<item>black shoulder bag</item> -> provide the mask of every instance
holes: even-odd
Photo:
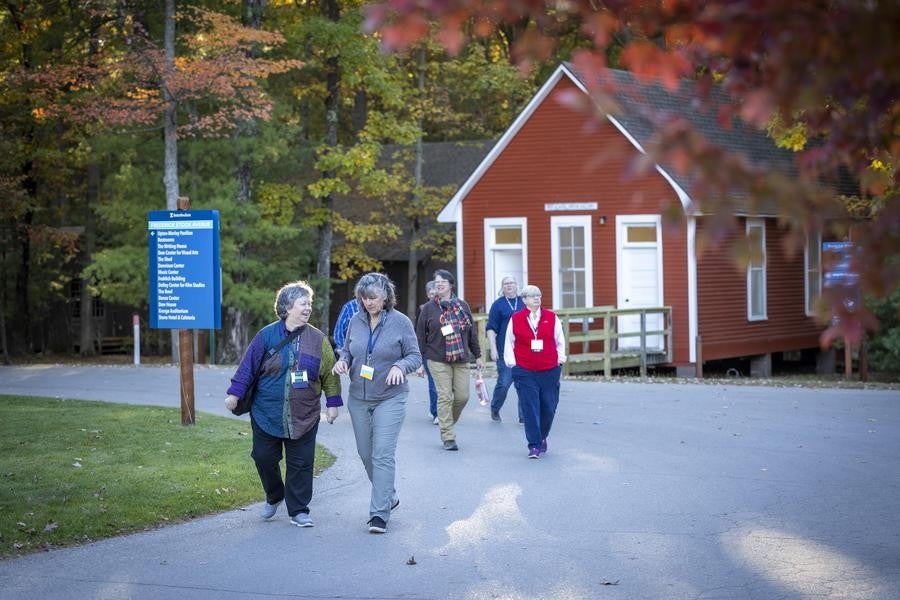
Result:
[[[243,396],[239,399],[236,406],[231,412],[237,416],[242,415],[249,412],[255,395],[262,369],[265,364],[273,355],[277,353],[286,345],[296,338],[304,327],[298,327],[290,333],[275,346],[266,352],[261,363],[260,368],[255,374],[254,377]]]

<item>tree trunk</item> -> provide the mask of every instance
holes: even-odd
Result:
[[[175,0],[165,0],[164,44],[165,52],[165,71],[162,81],[162,91],[166,106],[164,117],[164,180],[166,199],[166,209],[176,211],[179,194],[177,143],[177,101],[169,88],[169,75],[175,71]],[[171,333],[171,354],[172,362],[177,364],[179,360],[178,331],[172,328]]]
[[[82,255],[84,267],[91,265],[96,235],[93,207],[99,199],[100,171],[99,166],[93,158],[87,167],[87,181],[85,215],[85,228],[83,236],[84,244]],[[93,297],[90,292],[88,282],[82,277],[82,284],[80,292],[80,334],[79,355],[84,356],[94,356],[95,323],[93,317]]]
[[[229,306],[226,310],[226,331],[222,344],[222,361],[227,362],[238,362],[249,341],[248,319],[242,309]],[[237,186],[236,201],[238,205],[249,203],[252,199],[252,186],[253,164],[247,152],[241,152],[242,145],[237,143],[233,145],[238,151],[235,174]],[[261,22],[266,0],[246,0],[242,20],[244,25],[257,30],[261,28]],[[258,128],[254,119],[239,123],[235,130],[235,138],[252,138],[258,136]],[[242,267],[247,250],[242,246],[238,250],[238,270],[232,273],[232,279],[236,285],[244,284],[247,279]],[[254,47],[248,52],[251,58],[257,54]]]
[[[6,312],[6,290],[5,286],[0,285],[0,351],[2,351],[3,361],[4,366],[11,364],[7,338],[6,320],[5,316]],[[5,262],[5,252],[0,253],[0,261]]]
[[[15,278],[15,292],[14,327],[20,334],[18,336],[14,330],[13,340],[18,339],[24,341],[24,350],[33,350],[33,340],[31,323],[29,285],[30,281],[30,236],[33,219],[33,207],[37,205],[37,182],[34,176],[34,163],[30,155],[22,164],[23,187],[27,196],[30,200],[29,207],[20,219],[14,220],[11,227],[13,240],[18,238],[19,254],[19,264]],[[28,27],[19,11],[19,4],[6,3],[14,24],[23,39],[29,39]],[[32,70],[32,45],[26,42],[21,45],[20,54],[21,68],[27,72]],[[25,128],[23,148],[32,148],[34,144],[34,129],[33,122],[29,121]]]
[[[243,352],[249,343],[248,326],[245,313],[233,307],[226,308],[226,318],[229,325],[225,334],[226,339],[222,341],[222,350],[219,362],[226,364],[239,362]]]
[[[407,262],[407,316],[414,320],[417,307],[418,289],[418,252],[415,248],[419,228],[418,219],[413,219],[409,233],[409,252]],[[422,134],[423,118],[420,110],[417,122],[419,133],[416,143],[414,175],[415,179],[415,195],[419,196],[423,183],[422,173],[423,159],[423,143]],[[418,50],[417,56],[418,60],[417,86],[419,93],[420,104],[424,98],[425,78],[425,48],[423,44]],[[419,198],[413,200],[418,202]]]
[[[319,327],[327,334],[330,330],[329,315],[331,291],[331,255],[333,240],[333,224],[329,218],[319,230],[319,250],[317,264],[317,276],[323,288],[318,292],[321,298],[319,318]],[[333,56],[326,59],[326,107],[325,116],[326,122],[325,137],[326,145],[330,148],[337,148],[338,120],[340,101],[340,65],[338,57]],[[336,0],[323,0],[321,6],[322,14],[332,22],[338,22],[340,17],[340,9]],[[333,199],[330,194],[322,199],[322,205],[329,214],[333,209]],[[335,174],[326,171],[323,176],[327,178]]]
[[[85,268],[92,263],[92,256],[95,246],[96,229],[93,208],[99,200],[100,176],[100,167],[94,155],[95,144],[91,141],[89,149],[91,157],[87,170],[86,205],[85,204],[82,264]],[[80,333],[79,355],[84,356],[93,356],[95,352],[93,342],[95,338],[95,323],[93,317],[93,298],[90,292],[88,282],[82,274],[82,284],[80,294]],[[99,33],[101,22],[99,14],[91,18],[88,51],[88,61],[91,66],[95,66],[96,58],[100,48]]]

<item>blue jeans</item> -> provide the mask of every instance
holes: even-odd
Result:
[[[429,400],[430,406],[429,411],[433,419],[437,417],[437,390],[432,376],[428,368],[426,360],[423,360],[424,369],[427,377],[429,390]]]
[[[523,412],[525,433],[529,449],[534,448],[539,448],[550,432],[559,400],[561,366],[544,371],[530,371],[517,366],[513,370],[515,385]]]
[[[502,356],[498,356],[496,363],[497,375],[497,382],[492,395],[491,408],[492,412],[499,412],[504,404],[506,400],[508,392],[513,380],[512,369],[505,364]],[[522,413],[521,401],[518,404],[518,416],[521,421]]]

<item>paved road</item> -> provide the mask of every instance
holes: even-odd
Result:
[[[318,439],[338,455],[338,463],[318,480],[311,510],[317,526],[308,530],[290,526],[283,512],[274,522],[259,522],[254,506],[155,531],[0,562],[0,598],[180,599],[280,598],[527,599],[840,599],[892,600],[900,597],[900,395],[897,391],[819,390],[711,385],[565,382],[547,457],[528,461],[521,427],[515,423],[514,392],[503,413],[503,424],[491,423],[487,409],[471,402],[458,427],[459,453],[442,451],[436,427],[426,419],[426,386],[416,378],[398,452],[400,506],[383,537],[367,534],[368,485],[355,453],[348,416],[344,411],[335,426],[322,425]],[[178,406],[178,372],[173,367],[47,367],[0,368],[0,392]],[[231,369],[216,367],[195,369],[197,410],[218,413]]]

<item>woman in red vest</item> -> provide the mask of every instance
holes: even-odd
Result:
[[[504,348],[504,361],[512,370],[514,384],[516,388],[524,421],[524,427],[529,450],[528,457],[535,460],[548,451],[547,440],[559,400],[561,366],[566,360],[564,335],[561,323],[553,311],[541,308],[541,290],[535,286],[527,285],[521,290],[525,308],[513,314],[507,327]]]

